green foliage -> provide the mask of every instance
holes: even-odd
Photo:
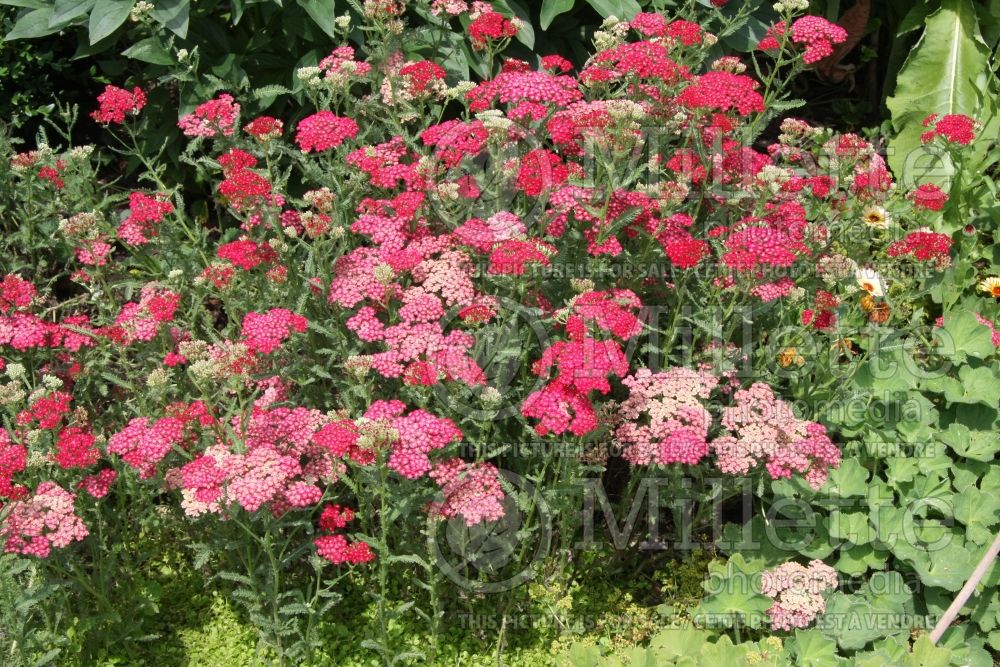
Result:
[[[399,47],[406,58],[439,57],[451,81],[496,73],[495,53],[473,54],[459,31],[418,5],[406,31],[335,20],[333,0],[233,2],[170,0],[134,17],[132,0],[29,1],[6,37],[16,42],[59,33],[76,36],[80,53],[101,56],[107,80],[148,83],[153,118],[118,129],[112,149],[60,153],[53,144],[72,141],[76,109],[60,108],[70,126],[59,138],[38,132],[35,169],[64,162],[58,192],[31,173],[12,171],[13,142],[0,135],[0,246],[4,272],[21,272],[54,298],[45,316],[86,308],[94,322],[115,322],[120,306],[153,279],[185,291],[180,323],[206,343],[232,338],[251,303],[291,305],[310,319],[301,350],[280,358],[275,373],[320,412],[359,415],[381,390],[416,406],[453,410],[476,459],[501,461],[522,483],[503,480],[508,502],[521,521],[464,527],[423,521],[433,490],[405,487],[384,466],[346,466],[333,494],[359,508],[358,533],[378,554],[370,570],[332,569],[312,553],[313,522],[234,512],[206,540],[200,525],[161,503],[168,491],[134,479],[105,505],[89,508],[88,525],[106,532],[77,551],[79,570],[0,557],[0,648],[13,664],[265,664],[494,664],[512,654],[510,664],[633,665],[980,665],[1000,643],[1000,566],[995,566],[938,648],[919,635],[961,587],[1000,525],[1000,378],[990,331],[976,316],[996,321],[997,302],[972,295],[977,276],[1000,271],[1000,213],[991,205],[1000,150],[984,141],[945,156],[958,167],[946,210],[920,220],[952,235],[956,247],[943,265],[911,274],[899,264],[885,300],[895,319],[889,327],[870,323],[852,301],[859,288],[845,289],[836,312],[844,331],[810,341],[819,352],[800,367],[774,367],[784,322],[801,322],[801,303],[729,303],[723,317],[712,317],[725,298],[717,284],[700,291],[673,272],[668,283],[626,276],[616,286],[654,290],[651,305],[668,305],[668,340],[648,338],[641,352],[682,364],[699,344],[736,341],[750,319],[764,332],[746,352],[747,371],[774,383],[837,434],[846,458],[819,491],[798,478],[710,484],[697,467],[697,488],[685,489],[677,469],[662,470],[677,497],[650,499],[650,526],[679,532],[688,518],[707,550],[653,555],[634,548],[631,523],[617,552],[575,550],[585,519],[576,501],[581,478],[608,484],[619,510],[645,488],[613,467],[584,461],[585,448],[612,438],[603,422],[593,442],[573,441],[573,456],[518,450],[508,434],[530,433],[520,417],[505,418],[463,388],[449,384],[443,392],[397,383],[351,379],[339,364],[365,347],[344,333],[344,314],[313,293],[315,284],[328,285],[366,184],[332,157],[304,156],[290,145],[221,137],[209,154],[206,141],[175,142],[177,116],[220,91],[237,93],[247,118],[262,110],[287,110],[286,125],[315,109],[346,109],[361,123],[359,146],[397,133],[418,148],[413,121],[459,114],[455,100],[384,105],[379,98],[382,66]],[[212,247],[279,224],[252,225],[218,197],[187,197],[219,179],[218,153],[235,146],[255,152],[271,187],[305,210],[302,189],[321,184],[337,197],[328,219],[339,236],[281,232],[266,240],[287,257],[287,275],[240,272],[228,292],[192,278],[213,263]],[[165,335],[150,347],[127,353],[103,341],[74,382],[97,426],[111,431],[135,414],[151,414],[176,395],[204,397],[221,409],[220,427],[205,438],[239,440],[229,419],[250,409],[260,389],[229,376],[208,382],[182,368],[166,387],[147,381],[179,342]],[[925,36],[903,72],[892,104],[902,142],[919,124],[922,104],[953,103],[980,112],[994,104],[965,87],[965,71],[984,67],[989,22],[958,0],[945,0],[935,13],[916,13],[902,30],[925,24]],[[176,210],[152,247],[131,252],[120,242],[113,264],[78,284],[68,280],[74,249],[60,230],[60,219],[95,210],[95,230],[112,241],[128,195],[137,185],[164,192]],[[773,600],[760,592],[761,574],[780,563],[822,558],[857,587],[831,594],[815,628],[768,637],[767,612]],[[530,57],[582,42],[603,18],[663,4],[624,0],[548,1],[537,3],[497,2],[499,10],[527,21],[510,53]],[[543,342],[534,326],[550,315],[529,304],[529,285],[499,279],[504,321],[476,330],[476,355],[492,378],[509,368],[526,387]],[[346,41],[370,48],[372,95],[312,87],[293,74]],[[693,70],[726,51],[751,51],[774,15],[769,8],[754,2],[724,9],[704,8],[720,46],[691,58]],[[748,122],[747,139],[765,135],[770,118],[802,104],[786,91],[802,63],[752,58],[769,109]],[[830,255],[868,257],[870,238],[852,238],[862,211],[817,200],[809,221],[829,221]],[[697,204],[698,225],[731,225],[730,217],[765,214],[743,191],[728,184],[712,206]],[[625,150],[600,157],[594,183],[630,189],[649,172],[624,167]],[[454,226],[479,213],[471,202],[436,200],[432,223]],[[457,613],[499,619],[499,627],[459,633],[449,624]],[[509,594],[490,585],[518,569],[538,583]],[[601,229],[599,240],[637,226],[638,208]],[[607,269],[612,262],[569,249],[558,260]],[[519,619],[542,612],[554,628],[516,628]],[[728,503],[743,492],[754,511],[741,519]],[[499,183],[507,163],[491,155],[487,168]],[[925,215],[887,196],[885,204],[908,216]],[[728,522],[721,536],[707,534],[724,513]],[[856,401],[863,415],[837,409]],[[441,565],[442,547],[459,563]],[[817,129],[816,146],[834,137]],[[167,613],[178,628],[158,622]]]
[[[0,124],[16,128],[51,114],[55,109],[54,99],[65,94],[66,81],[73,71],[80,72],[81,64],[71,62],[72,49],[66,44],[55,41],[44,42],[20,43],[0,42]],[[13,26],[17,8],[0,6],[0,33],[6,34]]]
[[[923,131],[922,120],[932,114],[960,114],[984,119],[996,136],[995,109],[992,105],[995,81],[989,77],[990,48],[982,36],[976,6],[972,0],[942,0],[938,8],[925,17],[923,35],[897,75],[895,93],[886,100],[895,134],[889,145],[889,163],[895,172],[923,182],[945,183],[955,174],[951,160],[930,148],[923,148],[919,138]]]

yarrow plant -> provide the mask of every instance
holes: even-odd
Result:
[[[879,473],[910,486],[917,472],[906,457],[861,459],[859,440],[891,437],[879,427],[838,418],[826,404],[856,398],[888,404],[899,394],[933,392],[920,408],[945,420],[963,481],[976,483],[989,446],[963,436],[964,409],[979,400],[968,387],[993,387],[1000,280],[975,245],[982,233],[942,228],[950,195],[931,182],[908,189],[896,182],[875,142],[789,118],[775,124],[792,77],[827,58],[848,39],[845,29],[786,1],[750,59],[721,54],[719,37],[738,29],[716,1],[706,22],[649,11],[605,22],[585,63],[550,53],[529,61],[504,57],[504,48],[526,28],[499,3],[368,1],[359,6],[367,50],[342,44],[291,73],[308,104],[254,117],[240,86],[218,87],[178,115],[181,162],[211,201],[195,200],[140,151],[141,176],[116,187],[97,176],[93,151],[41,147],[8,157],[20,216],[47,229],[60,265],[16,263],[0,280],[0,545],[58,581],[77,584],[109,611],[113,599],[88,581],[114,537],[127,532],[142,540],[168,526],[193,553],[195,569],[245,606],[261,637],[260,655],[282,664],[324,664],[317,625],[345,595],[366,599],[367,646],[387,665],[410,659],[438,665],[447,606],[489,603],[509,615],[538,602],[510,583],[538,576],[561,585],[584,573],[590,558],[572,552],[595,533],[572,490],[606,488],[607,506],[619,511],[653,478],[667,483],[651,501],[649,530],[675,531],[679,543],[713,530],[741,493],[758,521],[787,498],[804,499],[833,522],[823,493],[863,496],[853,486],[889,489]],[[802,630],[820,619],[842,573],[892,567],[934,579],[904,550],[881,559],[863,543],[768,556],[761,589],[773,632]],[[914,371],[886,388],[868,364],[880,358],[872,337],[896,338],[922,328],[914,364],[936,360],[947,351],[977,358],[959,378],[927,379]],[[157,112],[151,82],[130,89],[109,85],[96,99],[90,119],[113,137],[141,137],[146,117]],[[459,39],[482,76],[474,83],[439,51],[395,48],[412,10],[435,18],[443,49]],[[928,117],[922,140],[960,157],[976,146],[980,124],[967,116]],[[434,639],[417,654],[398,628],[416,618],[428,623]],[[645,546],[674,548],[653,535],[620,559],[640,571],[651,566]],[[909,425],[906,443],[931,437],[928,424]],[[850,516],[867,526],[869,513],[905,501],[895,498]],[[277,85],[257,92],[258,100],[286,95]],[[330,34],[347,35],[352,24],[339,18]],[[734,570],[737,549],[719,546]],[[960,275],[972,296],[951,290]]]

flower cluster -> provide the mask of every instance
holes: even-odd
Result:
[[[519,26],[516,20],[509,19],[498,12],[493,11],[489,3],[479,2],[474,4],[484,6],[483,10],[477,10],[476,14],[467,29],[474,48],[480,50],[487,48],[490,44],[514,37],[518,32]]]
[[[364,419],[384,423],[392,432],[391,452],[388,459],[388,466],[405,478],[414,479],[421,477],[431,471],[432,467],[429,455],[432,451],[444,448],[448,444],[461,440],[463,434],[450,419],[437,417],[421,409],[406,413],[406,406],[400,400],[377,401],[365,412]]]
[[[319,528],[326,533],[314,538],[314,544],[319,556],[336,565],[345,563],[352,564],[366,563],[374,560],[375,555],[366,542],[362,541],[349,542],[344,535],[335,533],[335,531],[345,528],[348,523],[354,519],[354,512],[349,508],[344,508],[335,504],[329,504],[324,507],[318,522]]]
[[[804,46],[803,61],[808,64],[815,63],[832,54],[834,45],[846,42],[848,35],[845,29],[818,16],[804,16],[794,21],[791,26],[791,37],[793,42]]]
[[[47,558],[53,548],[65,548],[75,541],[83,540],[90,532],[75,512],[75,496],[53,482],[42,482],[29,498],[12,502],[0,527],[0,538],[4,543],[4,552]]]
[[[220,134],[224,136],[232,136],[236,129],[241,108],[231,95],[224,93],[213,99],[198,105],[193,113],[182,116],[178,121],[178,125],[185,135],[191,137],[214,137]]]
[[[294,332],[305,333],[308,324],[306,318],[285,309],[272,309],[265,313],[250,312],[243,317],[242,330],[243,342],[250,351],[260,354],[270,354],[279,348],[282,343]]]
[[[912,256],[916,260],[933,262],[939,267],[945,268],[950,265],[951,259],[949,254],[953,243],[951,238],[944,234],[933,232],[928,229],[922,229],[908,234],[902,240],[896,241],[889,245],[886,251],[890,257]]]
[[[841,459],[841,452],[833,443],[822,425],[797,418],[789,405],[776,397],[769,385],[757,382],[749,388],[736,391],[734,395],[734,406],[723,408],[721,423],[728,433],[714,439],[711,443],[718,468],[728,474],[745,475],[753,468],[763,465],[773,479],[789,478],[794,473],[802,473],[811,487],[818,489],[827,481],[829,469],[838,467]]]
[[[157,227],[158,223],[162,222],[165,216],[173,212],[174,208],[165,195],[158,193],[152,196],[139,192],[133,192],[129,199],[129,214],[122,221],[118,228],[117,235],[121,240],[135,246],[145,245],[158,234]]]
[[[295,141],[303,152],[322,152],[341,145],[344,141],[357,135],[359,128],[357,124],[353,119],[339,116],[329,111],[321,111],[303,119],[298,125]]]
[[[429,510],[431,515],[450,519],[459,516],[463,518],[466,525],[473,526],[485,521],[497,521],[506,514],[502,503],[505,496],[499,478],[499,472],[491,463],[482,463],[470,464],[458,458],[445,461],[434,466],[429,475],[439,486],[444,497],[443,501],[432,504]]]
[[[771,628],[779,630],[789,630],[808,627],[817,616],[826,610],[825,592],[835,590],[839,583],[836,571],[819,560],[812,560],[807,567],[795,562],[788,562],[763,573],[761,577],[761,592],[772,598],[773,602],[767,613],[771,621]]]
[[[618,407],[618,416],[622,423],[615,431],[616,438],[625,445],[624,458],[634,465],[664,465],[677,463],[696,464],[709,453],[708,436],[713,417],[704,404],[718,384],[718,378],[708,372],[676,367],[656,374],[643,367],[621,381],[629,390],[628,398]]]
[[[106,85],[104,92],[97,97],[99,108],[91,113],[91,117],[98,122],[104,124],[121,124],[125,122],[126,116],[138,114],[146,104],[146,97],[143,91],[137,87],[130,91],[111,85]]]
[[[969,145],[975,138],[976,123],[974,119],[961,114],[947,114],[943,116],[932,114],[923,120],[923,127],[931,128],[921,134],[921,142],[926,144],[933,141],[935,137],[942,137],[945,141],[962,145]]]

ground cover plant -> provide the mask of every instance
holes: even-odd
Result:
[[[997,112],[990,12],[969,2],[942,0],[911,18],[924,29],[889,98],[891,139],[812,123],[795,85],[839,65],[865,32],[849,17],[833,23],[803,2],[588,3],[602,18],[583,57],[535,48],[533,21],[515,2],[381,1],[297,4],[333,43],[321,56],[257,83],[214,66],[183,45],[188,3],[98,2],[68,7],[31,1],[14,27],[44,33],[86,25],[92,47],[129,35],[154,68],[105,84],[87,109],[63,104],[30,144],[0,134],[0,646],[5,664],[556,665],[993,665],[1000,648],[1000,568],[992,564],[940,639],[930,633],[996,540],[1000,519],[1000,306]],[[545,0],[540,21],[549,24],[575,5]]]

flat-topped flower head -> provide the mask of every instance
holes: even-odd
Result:
[[[322,152],[338,146],[348,139],[356,137],[359,131],[359,127],[353,119],[339,116],[329,111],[321,111],[303,119],[298,125],[295,141],[303,152]]]
[[[127,116],[136,115],[143,109],[147,101],[144,92],[137,86],[131,91],[108,84],[98,98],[99,108],[90,114],[93,119],[102,124],[123,124]]]
[[[923,120],[923,126],[930,128],[921,135],[921,142],[926,144],[933,141],[935,137],[941,137],[947,142],[963,145],[967,145],[973,142],[975,138],[976,121],[972,118],[961,114],[947,114],[943,116],[932,114]]]

